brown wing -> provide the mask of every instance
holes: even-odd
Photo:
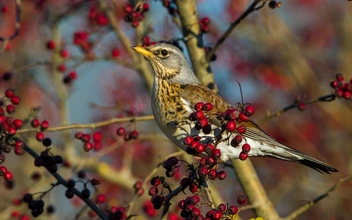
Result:
[[[232,106],[226,102],[223,98],[205,86],[200,84],[201,85],[190,85],[182,86],[181,89],[180,95],[182,99],[183,99],[187,102],[189,109],[190,107],[193,111],[194,110],[194,106],[199,102],[208,102],[212,104],[213,104],[213,109],[207,113],[209,117],[211,123],[216,125],[220,127],[221,123],[216,117],[218,113],[226,111],[228,109],[232,108]]]

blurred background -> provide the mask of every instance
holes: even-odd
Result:
[[[14,117],[25,118],[36,117],[40,120],[48,120],[51,127],[75,123],[93,123],[113,118],[151,115],[150,93],[144,77],[135,70],[135,62],[116,35],[116,29],[112,29],[99,1],[57,0],[22,0],[21,5],[20,34],[6,45],[0,55],[0,92],[13,87],[22,100]],[[211,65],[220,94],[230,103],[234,104],[241,101],[240,90],[237,81],[241,84],[244,101],[257,107],[253,120],[258,121],[294,102],[298,96],[303,102],[333,93],[330,83],[337,73],[342,73],[348,82],[352,77],[352,3],[345,0],[283,0],[280,8],[272,9],[267,4],[261,9],[250,14],[232,33],[216,53],[217,58]],[[341,172],[325,175],[298,164],[263,158],[252,159],[263,185],[280,216],[285,217],[308,201],[317,197],[352,172],[352,104],[350,100],[338,99],[331,102],[322,102],[309,105],[305,111],[293,109],[262,124],[264,130],[281,142],[336,167]],[[58,171],[63,177],[77,179],[77,171],[84,169],[89,178],[98,178],[101,183],[93,196],[105,195],[107,206],[127,206],[134,197],[133,183],[138,180],[143,181],[165,157],[178,150],[163,135],[153,120],[139,122],[113,124],[92,130],[76,129],[44,133],[53,140],[52,152],[63,156],[69,167],[62,166]],[[27,192],[44,192],[56,181],[43,169],[33,166],[33,158],[26,154],[19,156],[6,153],[6,165],[14,175],[12,186],[1,179],[0,219],[19,219],[29,213],[27,207],[13,204]],[[182,33],[172,18],[173,11],[164,6],[166,1],[144,1],[150,6],[136,28],[124,20],[126,1],[104,1],[118,23],[119,28],[133,45],[145,43],[147,35],[151,42],[182,40]],[[198,0],[197,5],[199,19],[210,18],[209,30],[203,36],[205,46],[214,46],[217,40],[233,21],[242,14],[251,2],[246,0]],[[326,198],[301,215],[296,219],[349,219],[351,208],[352,181],[340,186]],[[79,212],[84,205],[78,198],[67,200],[64,187],[57,187],[44,197],[46,204],[53,204],[56,211],[50,215],[42,215],[42,219],[74,219],[78,214],[80,219],[96,218],[89,214],[89,209]],[[235,205],[237,196],[244,193],[232,169],[226,167],[227,177],[224,181],[217,180],[212,182],[213,191],[226,203]],[[15,1],[0,0],[0,37],[8,37],[15,31]],[[150,199],[146,192],[150,186],[148,181],[144,195],[136,200],[131,212],[147,219],[160,218],[161,211],[153,212],[146,208]],[[82,141],[74,139],[74,133],[79,131],[90,134],[101,133],[102,139],[96,142],[92,151],[84,153]],[[119,127],[138,131],[140,137],[135,141],[126,142],[115,134]],[[35,132],[24,132],[19,135],[37,152],[44,150],[42,144],[35,140]],[[180,174],[169,180],[176,187],[186,167],[180,167]],[[249,210],[243,210],[239,215],[244,219],[256,216]],[[177,41],[188,57],[187,49],[182,41]],[[33,173],[40,173],[41,179],[33,179]],[[33,115],[29,113],[36,107],[41,109]],[[165,175],[160,167],[156,174]],[[173,214],[180,211],[172,207]]]

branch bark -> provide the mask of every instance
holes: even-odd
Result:
[[[218,90],[214,80],[214,76],[211,70],[210,63],[206,61],[206,57],[202,35],[199,24],[197,11],[196,4],[196,0],[176,0],[176,3],[181,22],[184,39],[188,49],[193,67],[195,73],[204,85],[216,92]]]

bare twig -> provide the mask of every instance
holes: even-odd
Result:
[[[297,218],[298,216],[306,211],[320,201],[330,195],[330,193],[344,183],[352,179],[352,174],[348,176],[344,178],[343,178],[328,190],[324,193],[301,207],[292,213],[288,216],[282,219],[283,220],[291,220]]]
[[[50,127],[44,131],[49,132],[50,132],[66,130],[73,129],[89,129],[94,130],[99,127],[101,127],[112,124],[126,122],[141,121],[145,121],[152,120],[155,118],[151,115],[149,116],[132,117],[124,118],[115,118],[100,122],[95,123],[83,124],[72,124],[55,127]],[[18,134],[22,133],[31,132],[36,132],[40,131],[40,129],[32,128],[30,129],[26,129],[18,130],[17,132]]]
[[[273,118],[277,117],[281,115],[289,110],[293,109],[298,107],[298,103],[294,103],[290,105],[285,107],[282,109],[274,113],[272,113],[268,112],[267,116],[262,119],[258,121],[259,126],[260,125],[264,123]],[[307,105],[318,102],[328,102],[332,101],[336,99],[336,95],[334,94],[329,94],[331,95],[327,95],[314,99],[312,99],[306,102],[300,102],[302,103],[306,105]]]
[[[223,35],[222,35],[216,43],[212,50],[206,55],[206,59],[208,62],[212,59],[211,58],[215,53],[218,49],[223,43],[230,35],[231,33],[237,25],[251,13],[262,8],[265,4],[266,1],[260,0],[254,0],[254,1],[247,9],[244,13],[233,22],[230,25]],[[257,6],[261,1],[263,5]]]

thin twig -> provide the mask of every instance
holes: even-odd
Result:
[[[253,12],[260,9],[264,6],[266,1],[260,0],[254,0],[254,1],[247,9],[244,13],[233,22],[230,25],[223,35],[222,35],[216,43],[212,50],[206,55],[206,59],[209,63],[211,59],[211,58],[215,53],[218,49],[229,36],[236,26],[252,12]],[[263,5],[257,6],[261,1]]]
[[[343,178],[328,190],[324,193],[301,207],[300,208],[296,210],[288,216],[282,219],[283,220],[290,220],[294,219],[306,211],[314,205],[323,199],[330,195],[330,193],[344,183],[352,179],[352,174],[348,176],[344,178]]]
[[[95,123],[81,124],[72,124],[54,127],[50,127],[44,131],[47,132],[52,132],[65,130],[74,129],[88,129],[95,130],[96,128],[106,126],[111,124],[127,122],[144,121],[154,120],[154,116],[150,115],[147,116],[134,117],[120,118],[114,118],[104,121]],[[31,132],[38,132],[41,130],[38,128],[32,128],[28,129],[22,129],[17,131],[17,134]]]
[[[260,125],[272,119],[281,115],[289,110],[293,109],[298,107],[298,103],[294,103],[290,105],[285,107],[282,109],[274,113],[272,113],[268,112],[267,116],[262,119],[258,121],[259,126]],[[332,101],[336,99],[336,95],[334,94],[330,94],[328,95],[322,96],[318,98],[309,100],[310,101],[304,102],[300,102],[302,103],[306,105],[307,105],[318,102],[328,102]]]

